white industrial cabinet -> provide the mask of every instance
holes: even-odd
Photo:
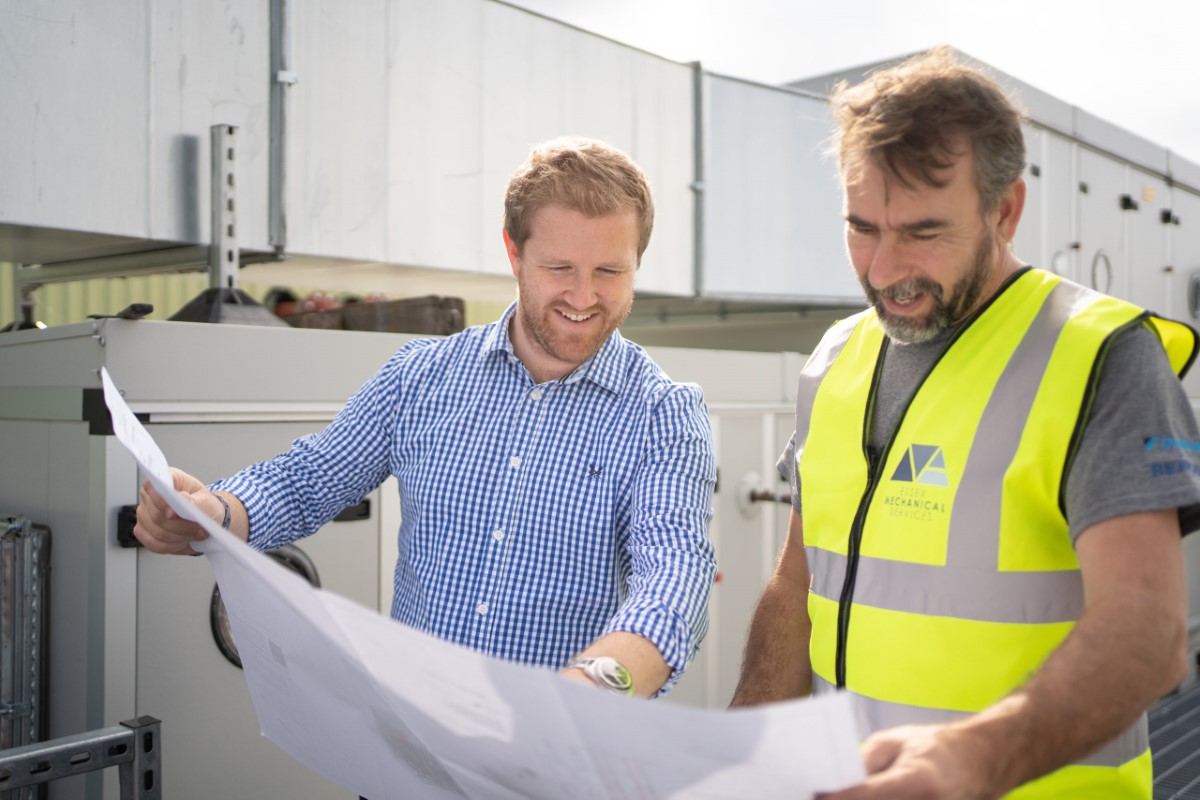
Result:
[[[323,427],[344,401],[405,339],[396,335],[112,320],[47,330],[8,333],[0,341],[0,438],[5,456],[0,467],[0,506],[51,528],[49,736],[58,737],[100,729],[144,713],[163,720],[163,785],[168,798],[260,797],[321,798],[349,796],[297,764],[259,735],[243,673],[217,649],[209,622],[214,582],[204,558],[163,557],[118,544],[119,509],[137,504],[139,476],[133,461],[108,431],[97,382],[100,366],[108,368],[171,462],[207,481],[285,449],[295,437]],[[395,531],[396,519],[385,520],[377,490],[366,519],[331,523],[299,545],[311,557],[323,586],[375,609],[381,605],[380,530]],[[116,775],[111,770],[50,783],[51,799],[117,797]]]
[[[105,321],[0,335],[0,507],[52,529],[49,736],[56,737],[97,730],[143,714],[161,719],[163,795],[178,800],[244,797],[337,798],[350,795],[305,769],[260,736],[243,675],[217,648],[209,621],[214,581],[205,559],[156,555],[118,542],[120,508],[137,504],[139,476],[133,461],[108,431],[97,371],[105,366],[172,463],[208,482],[285,449],[294,438],[325,426],[350,394],[409,337],[391,334],[143,321]],[[711,631],[696,661],[672,695],[672,702],[723,708],[732,695],[751,609],[769,573],[787,521],[787,504],[745,500],[752,489],[788,490],[774,473],[773,464],[789,434],[800,355],[654,348],[650,353],[674,379],[700,383],[712,414],[720,475],[712,533],[722,579],[714,586]],[[330,524],[298,545],[312,558],[323,587],[385,613],[390,606],[399,512],[393,484],[370,495],[367,518]],[[51,783],[51,800],[112,800],[119,795],[115,776],[97,772]]]

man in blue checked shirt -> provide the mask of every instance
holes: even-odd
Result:
[[[218,522],[262,551],[308,535],[394,475],[398,478],[402,513],[391,615],[395,620],[499,658],[564,670],[566,678],[649,697],[670,686],[692,658],[707,629],[706,606],[716,566],[707,533],[715,475],[710,426],[700,387],[672,382],[640,347],[623,339],[617,330],[632,306],[634,277],[651,235],[655,210],[646,177],[626,155],[598,141],[558,139],[536,147],[510,179],[505,198],[504,243],[518,287],[518,299],[497,322],[444,338],[409,341],[358,391],[324,431],[298,439],[287,452],[209,486],[175,469],[175,486]],[[142,489],[135,535],[152,552],[189,554],[202,529],[176,516],[148,483]]]

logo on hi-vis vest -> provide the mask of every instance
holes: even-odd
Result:
[[[908,449],[892,476],[892,481],[899,481],[941,486],[949,486],[943,452],[941,446],[913,444]]]
[[[949,487],[949,482],[944,455],[941,446],[913,444],[903,454],[891,477],[891,483],[885,485],[882,500],[888,516],[902,518],[916,522],[932,522],[947,512],[944,494],[939,491],[939,487]]]

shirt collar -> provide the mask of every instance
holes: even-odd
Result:
[[[573,383],[579,380],[588,380],[616,394],[622,391],[626,369],[627,351],[619,331],[613,331],[595,354],[561,380],[564,385]],[[499,320],[491,324],[485,335],[481,357],[498,353],[516,358],[511,340],[509,324],[516,312],[518,302],[514,301],[506,310]]]

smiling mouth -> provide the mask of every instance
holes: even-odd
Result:
[[[573,322],[583,322],[591,318],[594,314],[575,314],[560,310],[557,312],[567,319]]]

